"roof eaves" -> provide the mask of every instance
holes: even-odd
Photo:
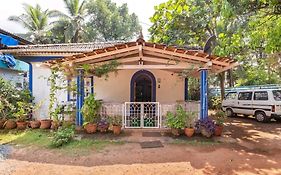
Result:
[[[27,40],[23,39],[23,38],[11,33],[4,30],[0,28],[0,33],[6,35],[10,36],[15,39],[19,41],[20,44],[25,44],[23,45],[30,44],[35,44]]]

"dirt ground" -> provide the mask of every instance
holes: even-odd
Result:
[[[58,151],[31,147],[27,148],[22,148],[14,147],[8,159],[4,161],[0,162],[0,175],[4,168],[7,174],[113,174],[143,174],[233,174],[281,174],[281,123],[272,122],[270,123],[259,123],[250,118],[232,118],[225,128],[224,136],[216,139],[224,143],[203,145],[197,144],[170,144],[171,139],[154,137],[149,139],[156,140],[161,140],[164,146],[163,148],[141,149],[139,143],[135,142],[129,142],[122,145],[114,146],[109,146],[100,151],[92,151],[86,155],[78,152],[68,155],[63,154]]]

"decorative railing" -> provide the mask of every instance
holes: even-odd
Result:
[[[103,103],[100,114],[102,115],[110,116],[119,115],[123,117],[123,126],[126,128],[161,128],[166,127],[165,125],[166,115],[168,111],[172,112],[176,112],[177,105],[181,105],[186,111],[194,112],[198,114],[199,119],[200,106],[200,102],[194,101],[187,101],[189,102],[168,103],[164,103],[160,104],[159,102],[136,102],[114,103]]]

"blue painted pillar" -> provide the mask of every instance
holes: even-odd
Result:
[[[184,91],[184,97],[185,101],[188,101],[188,78],[185,78]]]
[[[82,105],[83,107],[84,97],[84,71],[82,70],[78,70],[77,81],[77,88],[76,105],[76,125],[78,126],[82,126],[83,124],[83,117],[81,111]]]
[[[94,76],[92,76],[91,79],[91,94],[94,94]]]
[[[200,69],[200,119],[204,119],[208,117],[208,80],[207,75],[208,77],[208,73],[207,69]]]
[[[32,96],[33,92],[33,67],[31,63],[27,62],[29,65],[28,81],[29,83],[29,90]]]

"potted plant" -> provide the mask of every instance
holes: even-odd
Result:
[[[171,128],[171,131],[174,136],[179,136],[180,134],[181,129],[183,129],[185,125],[186,112],[183,110],[182,106],[178,105],[177,108],[176,112],[174,115],[171,111],[167,112],[167,126]]]
[[[6,121],[3,116],[0,116],[0,129],[4,128],[4,125]]]
[[[196,129],[197,130],[204,136],[208,138],[212,136],[214,134],[215,130],[215,125],[212,119],[208,117],[206,117],[206,118],[198,120],[196,123],[195,127]]]
[[[107,117],[103,117],[98,121],[97,125],[97,129],[101,132],[107,132],[108,128],[109,128],[109,124],[106,118]]]
[[[14,120],[12,120],[13,118],[12,114],[15,109],[14,105],[1,94],[0,95],[1,100],[0,103],[0,129],[4,128],[8,129],[12,129],[16,127],[16,124]]]
[[[52,122],[52,120],[50,119],[44,119],[40,120],[40,128],[43,129],[50,129]]]
[[[215,123],[215,136],[221,136],[224,126],[223,125],[225,121],[226,117],[225,111],[224,113],[222,110],[218,110],[220,111],[217,111],[213,117],[214,117]]]
[[[4,100],[3,102],[1,98],[0,105],[0,129],[4,128],[4,125],[6,121],[6,116],[5,113],[6,115],[5,109]]]
[[[186,115],[186,120],[185,127],[184,131],[186,136],[188,137],[192,137],[194,133],[195,129],[194,128],[195,119],[197,118],[197,114],[194,112],[187,112]]]
[[[17,104],[16,113],[14,114],[17,120],[16,125],[17,123],[17,128],[20,129],[26,129],[27,125],[27,121],[26,123],[27,118],[31,111],[32,105],[30,102],[26,102],[20,101],[21,102],[17,102]]]
[[[5,129],[13,129],[17,127],[17,125],[14,119],[10,118],[9,119],[5,121],[4,125],[3,125]]]
[[[81,112],[84,118],[84,123],[83,125],[87,133],[95,133],[97,129],[97,125],[96,121],[98,117],[99,111],[101,106],[101,102],[95,99],[95,98],[94,94],[90,94],[85,100],[81,110]]]
[[[111,122],[113,130],[114,135],[119,135],[121,133],[122,123],[122,116],[118,115],[115,115],[110,118],[111,120]]]
[[[34,129],[35,129],[39,128],[41,124],[39,120],[33,119],[29,122],[31,128]],[[41,107],[42,103],[43,102],[39,102],[39,103],[35,105],[35,103],[33,109],[32,108],[32,112],[35,112]]]
[[[29,123],[31,128],[34,129],[35,129],[39,128],[41,124],[39,120],[31,120]]]

